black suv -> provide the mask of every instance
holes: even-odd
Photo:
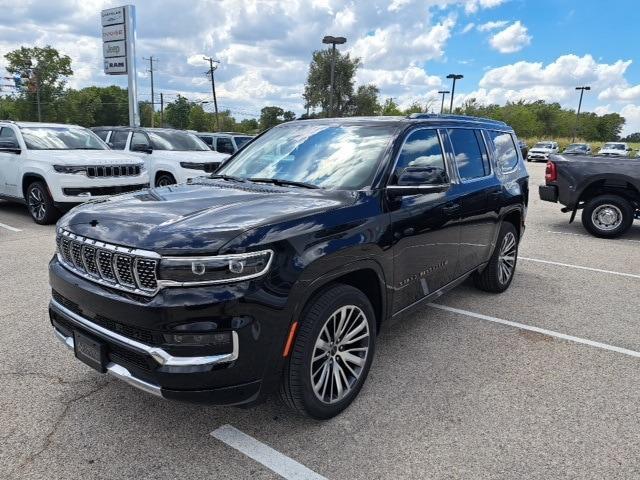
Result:
[[[63,217],[57,227],[57,252],[49,266],[52,295],[49,314],[57,336],[85,363],[153,394],[167,398],[230,405],[253,404],[277,389],[292,408],[316,418],[330,418],[348,406],[362,388],[374,355],[377,334],[382,324],[428,302],[471,276],[482,291],[501,292],[508,288],[515,272],[519,240],[523,235],[528,194],[528,176],[513,131],[506,124],[478,118],[421,114],[415,116],[309,120],[284,123],[264,133],[230,159],[217,173],[175,186],[163,187],[86,203]]]

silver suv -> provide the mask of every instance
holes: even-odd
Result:
[[[213,133],[199,132],[195,134],[206,143],[211,149],[220,153],[233,154],[247,143],[254,138],[254,136],[242,133],[224,132]]]

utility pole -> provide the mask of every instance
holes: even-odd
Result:
[[[452,114],[453,112],[453,105],[455,90],[456,81],[460,79],[464,78],[463,75],[459,74],[450,74],[445,78],[451,79],[453,80],[452,91],[451,89],[450,106],[449,113]]]
[[[449,94],[450,92],[451,91],[442,90],[437,92],[442,95],[441,107],[440,114],[443,114],[444,103],[446,94]]]
[[[148,72],[150,73],[151,87],[151,106],[152,110],[151,119],[151,127],[154,127],[155,100],[154,89],[154,70],[153,65],[154,57],[150,56],[149,58],[142,58],[149,61],[149,68]]]
[[[219,131],[220,129],[219,125],[218,108],[215,87],[214,73],[218,66],[220,62],[219,60],[215,60],[211,57],[204,57],[204,59],[209,61],[210,68],[208,72],[205,72],[210,76],[212,88],[213,100],[214,104],[215,118],[216,130]],[[218,64],[214,68],[214,63]]]
[[[576,121],[574,130],[573,134],[572,143],[576,141],[575,140],[577,133],[579,122],[579,116],[580,114],[584,91],[588,91],[592,88],[589,86],[580,86],[575,88],[577,89],[575,90],[580,90],[580,95],[578,109],[576,115]]]
[[[336,51],[336,44],[342,44],[346,43],[346,37],[341,37],[325,36],[322,41],[323,44],[331,44],[332,46],[331,66],[330,77],[330,96],[329,115],[330,117],[334,116],[334,106],[335,84],[335,79],[334,81],[335,73]]]
[[[35,82],[36,94],[37,108],[38,122],[42,122],[41,109],[40,88],[40,81],[39,76],[37,70],[35,73]]]
[[[161,91],[160,96],[160,117],[161,121],[160,123],[160,127],[163,127],[164,125],[164,115],[163,117],[164,103],[163,94]]]

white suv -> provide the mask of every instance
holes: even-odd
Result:
[[[0,198],[27,204],[29,211],[35,222],[43,225],[54,223],[63,211],[75,205],[91,199],[138,190],[149,186],[149,178],[143,163],[134,156],[110,151],[107,145],[88,129],[74,125],[22,122],[0,121]]]
[[[548,160],[550,155],[559,153],[559,146],[557,142],[553,141],[543,141],[535,144],[528,152],[527,160],[528,162],[541,160],[545,162]]]
[[[121,150],[135,154],[145,161],[149,172],[149,177],[152,184],[157,187],[165,186],[185,182],[199,176],[214,172],[229,155],[212,151],[195,135],[186,131],[164,128],[126,127],[96,127],[92,130],[110,145],[112,149]]]
[[[604,144],[602,148],[598,152],[599,157],[600,156],[625,157],[629,157],[632,150],[627,143],[621,142],[609,142]]]

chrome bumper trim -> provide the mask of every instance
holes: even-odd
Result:
[[[180,367],[185,367],[215,365],[234,361],[238,358],[239,352],[239,343],[238,336],[236,331],[232,331],[232,352],[224,354],[190,357],[180,357],[174,356],[159,347],[154,347],[123,336],[94,323],[70,310],[59,303],[52,299],[49,305],[55,310],[93,332],[107,337],[118,342],[149,355],[161,366]],[[179,373],[174,368],[173,373]]]
[[[106,366],[107,373],[139,389],[156,396],[162,397],[161,388],[160,386],[153,384],[136,377],[126,368],[119,364],[111,362]],[[54,331],[57,338],[70,350],[74,350],[74,341],[73,337],[67,337],[54,326]]]

